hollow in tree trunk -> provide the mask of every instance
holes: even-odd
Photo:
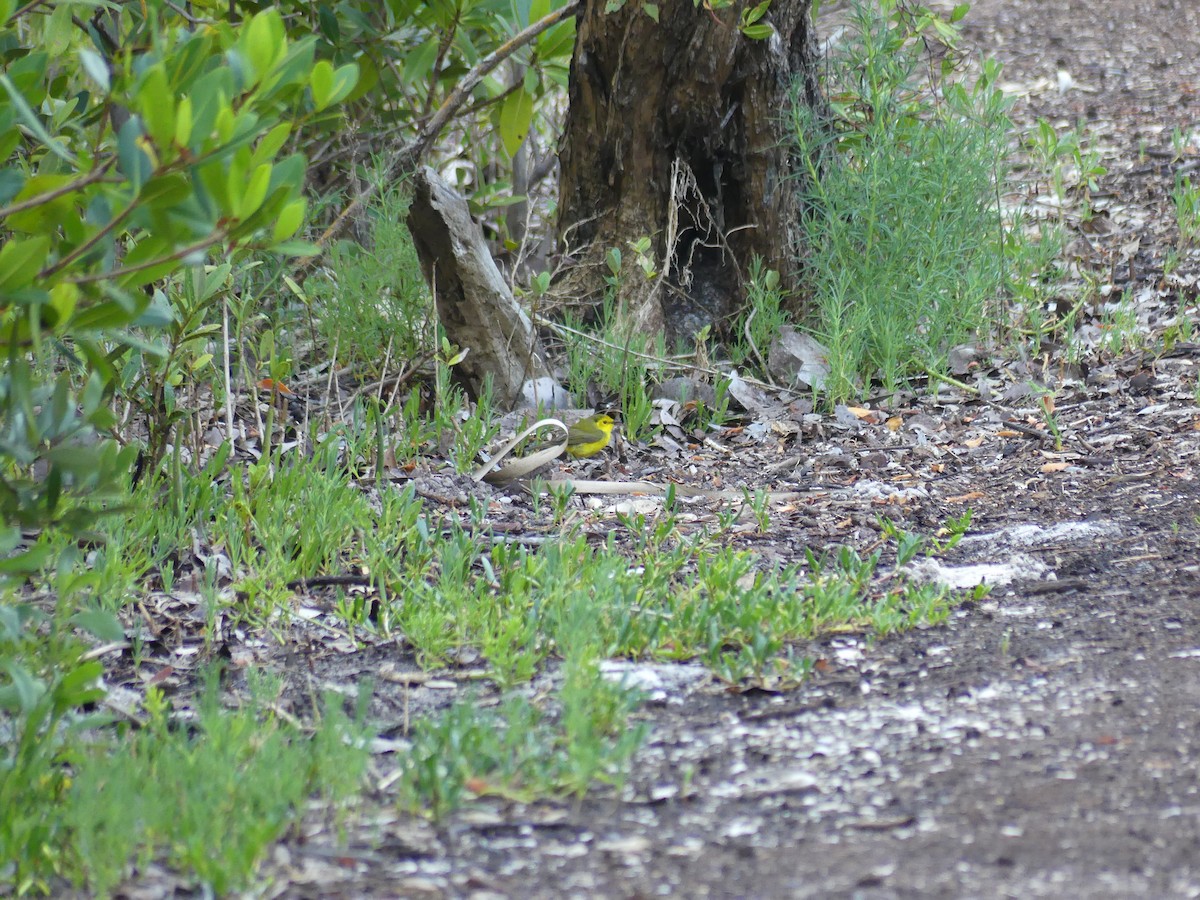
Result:
[[[775,32],[767,39],[749,39],[737,27],[746,2],[715,10],[688,0],[659,0],[657,23],[638,0],[630,0],[618,11],[605,13],[606,0],[584,0],[571,70],[569,111],[561,147],[560,248],[578,261],[564,282],[574,297],[598,296],[609,272],[604,260],[611,247],[621,249],[620,309],[627,327],[688,338],[699,327],[739,309],[745,297],[745,270],[755,254],[786,277],[796,270],[799,205],[793,144],[788,141],[791,102],[818,105],[815,44],[809,17],[810,0],[772,0],[765,20]],[[650,244],[640,263],[631,244],[645,238]]]

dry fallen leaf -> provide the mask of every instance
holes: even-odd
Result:
[[[295,393],[291,390],[282,382],[267,378],[263,378],[256,384],[260,389],[273,391],[285,396],[295,396]]]

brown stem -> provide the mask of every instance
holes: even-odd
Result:
[[[115,279],[160,265],[165,262],[178,261],[191,254],[205,249],[213,244],[225,239],[227,235],[223,230],[200,241],[186,247],[179,249],[168,255],[147,261],[134,266],[67,279],[70,283],[83,284]]]
[[[382,182],[391,183],[405,172],[414,168],[451,118],[455,116],[479,82],[507,58],[545,31],[578,12],[583,0],[575,0],[527,27],[479,61],[460,81],[415,139],[400,149],[395,155]],[[317,240],[318,244],[323,247],[343,230],[347,222],[377,190],[373,183],[359,193]],[[318,257],[309,257],[300,268],[311,266]]]
[[[115,157],[110,157],[98,168],[87,175],[77,180],[5,207],[0,208],[0,219],[8,216],[37,206],[51,201],[61,196],[81,189],[97,181],[101,180],[115,161]]]
[[[428,115],[434,99],[437,77],[445,60],[446,55],[452,45],[459,24],[457,18],[451,24],[439,46],[437,55],[430,73],[430,84],[422,110],[422,117]]]
[[[91,237],[57,262],[39,272],[38,277],[43,279],[58,273],[93,249],[106,235],[110,233],[138,207],[138,201],[136,197],[131,203]]]
[[[33,0],[10,15],[5,24],[15,21],[27,13],[40,6],[45,4],[48,0]]]

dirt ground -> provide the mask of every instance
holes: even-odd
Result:
[[[1198,346],[1180,341],[1166,354],[1094,352],[1068,365],[1049,347],[1042,358],[979,367],[973,376],[998,385],[994,406],[953,391],[912,399],[900,444],[872,422],[819,424],[807,429],[796,460],[759,484],[800,497],[774,512],[772,535],[745,539],[760,552],[795,557],[810,543],[867,541],[881,512],[927,533],[968,507],[975,513],[970,536],[939,562],[943,579],[983,572],[997,586],[986,599],[959,609],[948,625],[872,642],[860,635],[839,635],[814,647],[822,671],[793,692],[732,694],[689,670],[653,669],[664,685],[642,712],[653,732],[623,793],[600,792],[577,805],[481,800],[438,826],[390,813],[348,834],[349,848],[320,828],[280,848],[265,874],[285,896],[524,897],[1200,897],[1200,557],[1200,411],[1196,406]],[[1108,169],[1092,199],[1091,220],[1066,209],[1076,270],[1136,299],[1140,325],[1159,336],[1181,310],[1195,319],[1197,256],[1186,249],[1163,270],[1177,238],[1169,195],[1176,170],[1200,161],[1200,145],[1185,138],[1200,122],[1200,5],[1193,1],[980,0],[967,18],[967,40],[1002,60],[1019,122],[1087,123]],[[1040,421],[1013,370],[1054,390],[1063,449],[1008,424]],[[727,483],[745,479],[745,467],[727,470]],[[1082,328],[1103,331],[1099,310]]]

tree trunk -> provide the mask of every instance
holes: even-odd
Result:
[[[773,0],[765,20],[776,32],[762,41],[747,38],[737,28],[745,1],[715,11],[688,0],[660,0],[658,23],[645,12],[641,0],[629,0],[619,11],[605,14],[606,0],[587,0],[580,16],[571,73],[569,111],[561,148],[560,249],[580,262],[567,277],[574,297],[598,295],[609,272],[603,260],[611,247],[621,249],[620,308],[627,324],[644,331],[688,337],[701,326],[739,309],[745,296],[745,269],[755,254],[786,277],[797,270],[797,224],[800,213],[793,145],[787,138],[792,100],[815,108],[820,101],[816,77],[816,50],[809,18],[810,0]],[[630,243],[649,237],[650,253],[640,266]]]

